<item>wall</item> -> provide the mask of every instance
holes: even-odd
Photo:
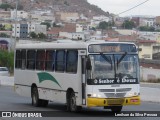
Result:
[[[159,72],[160,74],[160,69],[156,69],[148,68],[140,67],[140,76],[141,80],[147,81],[152,79],[153,80],[160,79],[160,75]]]

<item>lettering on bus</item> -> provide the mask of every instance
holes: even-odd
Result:
[[[101,51],[106,52],[120,52],[121,51],[120,46],[101,46]]]
[[[133,44],[125,44],[121,43],[123,44],[117,43],[112,44],[114,43],[109,43],[107,44],[97,44],[89,45],[89,52],[92,53],[97,53],[101,52],[105,53],[116,52],[137,52],[137,49],[135,45]]]
[[[138,84],[137,78],[125,78],[119,79],[121,78],[113,79],[115,78],[111,78],[109,79],[88,79],[87,82],[88,85],[100,85],[115,84]]]

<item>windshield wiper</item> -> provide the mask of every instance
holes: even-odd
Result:
[[[112,68],[112,61],[110,55],[109,58],[107,57],[102,53],[99,54],[102,56],[103,60],[104,59],[109,63],[111,64],[111,70]]]
[[[127,54],[127,52],[125,52],[121,57],[118,61],[117,59],[117,69],[120,62],[121,64],[121,62]]]

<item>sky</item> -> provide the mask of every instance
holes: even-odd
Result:
[[[147,0],[88,0],[89,3],[96,5],[102,9],[102,10],[107,11],[110,13],[116,14],[116,15],[135,6]],[[160,0],[149,0],[149,1],[138,7],[133,9],[134,10],[129,11],[119,15],[119,16],[123,16],[124,18],[124,16],[137,15],[141,15],[156,16],[160,16]]]

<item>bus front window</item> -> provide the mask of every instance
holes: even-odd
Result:
[[[118,83],[121,83],[123,79],[135,79],[136,81],[137,82],[139,74],[138,73],[139,69],[138,60],[138,55],[133,55],[125,53],[126,54],[111,54],[113,55],[103,54],[89,55],[89,56],[91,63],[92,68],[91,68],[89,77],[90,76],[89,80],[90,79],[96,80],[94,79],[101,80],[113,80],[117,81],[118,78],[121,81]]]
[[[92,79],[103,79],[110,78],[114,78],[114,73],[113,64],[113,60],[111,55],[106,55],[102,54],[104,55],[90,55],[91,62],[92,68]]]
[[[116,60],[117,60],[116,63],[117,66],[116,66],[116,77],[119,77],[119,78],[124,78],[124,77],[127,77],[127,78],[137,78],[138,77],[138,56],[137,55],[128,55],[127,54],[123,57],[123,59],[121,59],[122,57],[121,57],[122,55],[117,55],[115,57]],[[118,60],[120,60],[121,59],[121,61],[118,62]]]

